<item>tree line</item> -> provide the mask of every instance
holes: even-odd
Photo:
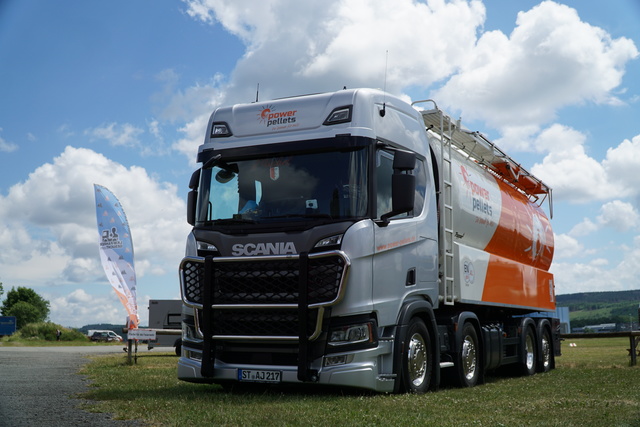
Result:
[[[0,308],[0,314],[3,316],[11,316],[16,317],[16,326],[18,330],[30,323],[44,322],[48,319],[50,312],[50,302],[43,298],[32,289],[24,287],[12,288],[7,294]],[[0,281],[0,299],[4,293],[4,289]]]

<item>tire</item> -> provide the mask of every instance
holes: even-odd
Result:
[[[481,353],[476,329],[470,322],[464,324],[459,345],[459,351],[456,356],[456,372],[457,374],[455,379],[458,386],[463,387],[474,387],[478,382],[481,375],[482,366],[480,357]]]
[[[402,350],[402,373],[401,377],[402,385],[401,390],[405,392],[414,393],[423,393],[427,391],[430,386],[433,367],[433,357],[431,341],[429,332],[424,322],[419,318],[412,318],[408,326],[406,336]]]
[[[539,343],[540,355],[537,371],[542,373],[549,372],[553,368],[554,364],[554,356],[550,331],[545,327],[542,332],[542,335]]]
[[[521,359],[520,366],[522,375],[529,376],[536,374],[537,362],[537,342],[533,328],[527,326],[527,329],[521,345]]]

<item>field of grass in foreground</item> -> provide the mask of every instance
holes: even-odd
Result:
[[[135,366],[127,366],[125,355],[99,356],[82,370],[92,381],[92,388],[84,397],[98,401],[87,410],[115,413],[119,419],[140,419],[153,426],[202,425],[229,425],[380,426],[400,425],[447,426],[640,426],[640,366],[630,367],[628,354],[629,340],[625,338],[602,339],[578,339],[563,342],[563,356],[557,359],[557,369],[549,373],[526,377],[489,376],[485,384],[471,389],[445,388],[437,392],[420,395],[383,395],[319,388],[279,388],[240,393],[227,393],[219,386],[184,383],[176,379],[177,358],[169,353],[142,353]]]

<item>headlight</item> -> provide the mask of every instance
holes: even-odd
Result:
[[[340,346],[352,344],[365,343],[365,342],[369,343],[373,342],[371,327],[371,323],[362,323],[364,324],[348,325],[337,327],[331,330],[328,345],[331,346]]]
[[[182,338],[186,340],[192,340],[197,339],[196,333],[195,332],[195,327],[191,326],[184,322],[182,322]]]
[[[216,252],[217,250],[216,246],[207,242],[197,241],[197,250],[199,251]]]
[[[340,246],[343,235],[341,233],[340,235],[336,235],[324,238],[319,241],[315,244],[314,248],[324,248],[334,246]]]

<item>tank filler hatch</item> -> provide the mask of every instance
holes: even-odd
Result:
[[[549,209],[552,217],[552,189],[533,175],[478,131],[470,131],[462,127],[459,120],[455,121],[448,115],[435,106],[435,102],[428,100],[434,103],[435,109],[420,111],[427,128],[440,136],[443,141],[450,142],[454,148],[471,158],[494,175],[526,195],[533,202],[543,203],[545,199],[549,197]],[[412,104],[427,101],[417,101]]]

